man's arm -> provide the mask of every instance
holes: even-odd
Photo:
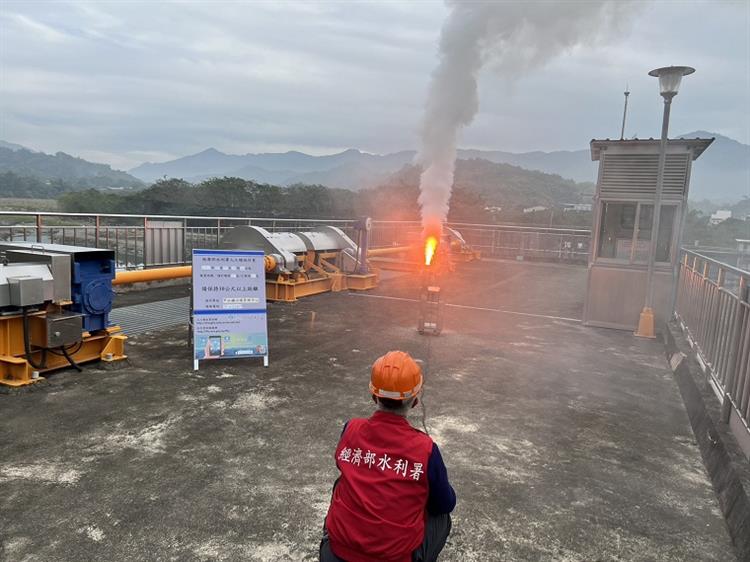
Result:
[[[433,444],[432,451],[428,463],[428,471],[429,493],[427,508],[428,512],[434,515],[449,513],[454,509],[456,502],[456,497],[455,492],[449,482],[448,477],[447,470],[445,466],[437,444]]]

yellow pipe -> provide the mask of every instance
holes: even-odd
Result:
[[[173,279],[188,277],[192,276],[192,266],[179,266],[175,267],[168,267],[117,272],[112,285],[117,285]]]
[[[395,247],[390,247],[371,249],[368,250],[368,257],[374,257],[394,254],[407,252],[412,250],[412,246],[393,246]]]
[[[176,266],[174,267],[165,267],[148,269],[124,271],[117,272],[112,285],[120,285],[144,282],[158,281],[189,277],[192,275],[192,266]],[[381,248],[368,250],[368,257],[372,257],[388,255],[406,252],[412,249],[410,246],[397,246],[393,247]],[[267,272],[273,271],[277,265],[275,259],[271,256],[264,256],[264,265]]]
[[[149,269],[125,271],[117,272],[112,285],[117,285],[166,280],[189,277],[192,275],[192,266],[177,266],[173,267],[165,267]],[[271,256],[264,256],[264,267],[267,272],[273,271],[276,267],[276,260]]]

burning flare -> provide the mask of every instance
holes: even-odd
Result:
[[[438,239],[434,236],[428,236],[425,241],[425,265],[429,266],[432,262],[438,245]]]

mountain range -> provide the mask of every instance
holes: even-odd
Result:
[[[278,185],[289,185],[297,183],[314,184],[357,190],[380,185],[405,166],[415,162],[416,151],[403,151],[382,155],[366,153],[353,148],[334,155],[314,156],[297,152],[232,155],[210,148],[199,153],[162,163],[146,163],[130,170],[130,174],[147,182],[163,177],[180,177],[189,181],[197,181],[217,176],[235,176]],[[715,138],[713,143],[693,166],[691,178],[691,199],[737,200],[750,195],[750,146],[721,135],[704,131],[694,131],[675,138]],[[504,151],[467,149],[458,151],[459,158],[464,160],[479,159],[557,175],[579,182],[595,182],[597,163],[591,161],[590,150],[512,153]]]
[[[35,178],[43,181],[60,180],[76,187],[119,187],[138,188],[163,177],[174,177],[197,182],[213,177],[231,176],[277,185],[318,184],[330,187],[358,190],[389,183],[405,174],[413,174],[416,151],[403,151],[382,155],[351,149],[333,155],[315,156],[296,151],[237,155],[224,153],[212,148],[192,155],[161,163],[146,163],[134,168],[128,173],[112,169],[109,165],[92,163],[61,152],[52,155],[34,151],[17,144],[0,141],[0,172]],[[693,131],[677,138],[716,138],[713,143],[693,166],[690,193],[692,200],[734,201],[750,196],[750,146],[724,136],[704,131]],[[487,161],[555,175],[578,182],[595,182],[597,163],[591,161],[589,150],[514,153],[505,151],[465,149],[457,153],[462,161]],[[508,173],[518,174],[509,168],[493,168],[499,176],[493,180],[480,163],[475,166],[483,171],[484,180],[496,184]],[[535,181],[532,173],[528,181]]]

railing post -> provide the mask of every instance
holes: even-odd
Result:
[[[721,421],[728,424],[731,412],[731,402],[737,368],[737,361],[741,341],[744,308],[743,303],[747,289],[747,284],[745,276],[740,276],[739,287],[737,297],[735,320],[732,332],[730,355],[727,365],[727,375],[721,409]]]
[[[221,237],[221,219],[217,219],[217,226],[216,241],[216,245],[217,249],[220,245]]]
[[[41,244],[42,240],[42,215],[38,213],[36,216],[36,242]]]
[[[96,214],[95,221],[95,247],[97,248],[99,247],[100,237],[100,216]]]
[[[187,263],[187,219],[183,217],[182,234],[182,253],[181,258],[183,264]]]
[[[684,286],[687,282],[686,271],[689,267],[688,263],[689,257],[686,252],[678,263],[679,263],[677,272],[676,289],[672,306],[672,313],[673,317],[682,316],[678,310],[682,305],[684,300],[683,296],[686,290]]]
[[[148,232],[149,226],[147,217],[143,217],[143,250],[142,254],[144,270],[148,265],[148,259],[147,242]],[[134,236],[135,240],[136,248],[137,250],[137,236]],[[134,258],[134,262],[137,261],[137,253]]]
[[[115,254],[116,264],[118,265],[121,263],[120,258],[120,248],[119,233],[120,229],[116,226],[115,233]]]

